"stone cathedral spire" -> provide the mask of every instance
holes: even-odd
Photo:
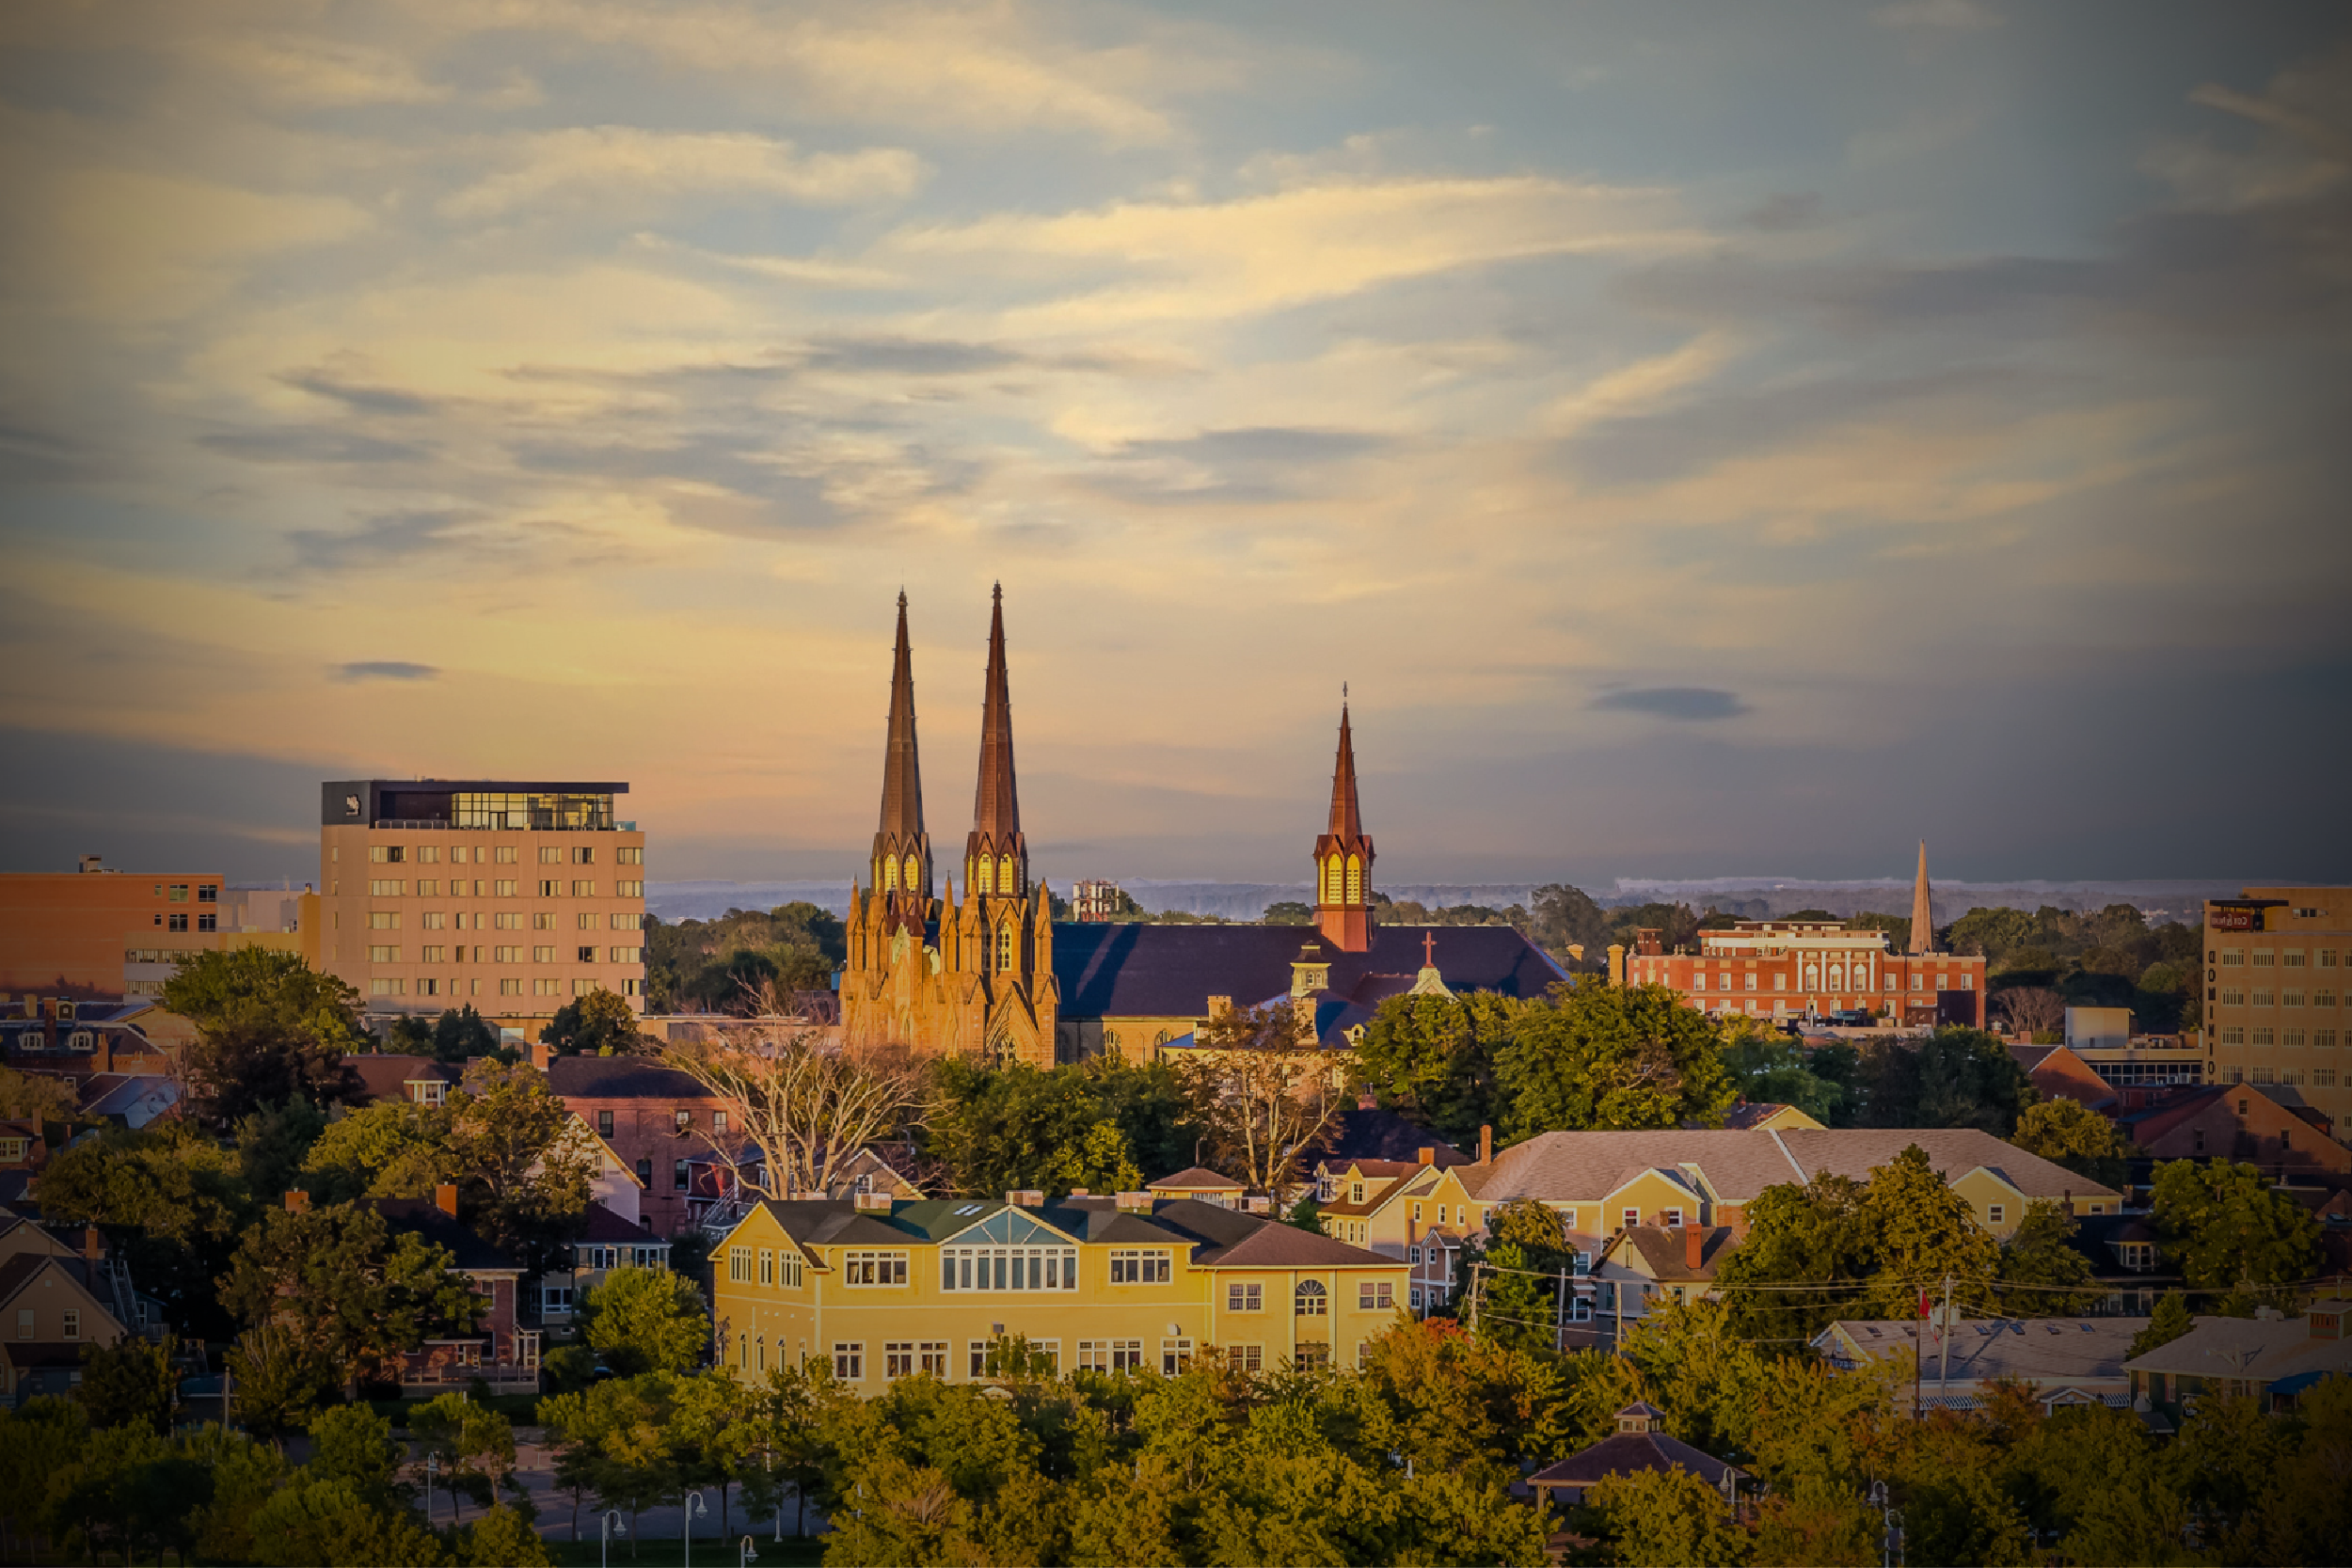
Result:
[[[1000,585],[994,587],[973,826],[966,844],[966,892],[997,896],[1026,896],[1030,890],[1028,865],[1019,816]]]
[[[1919,845],[1908,949],[1914,955],[1931,954],[1934,949],[1934,925],[1924,840]]]
[[[871,889],[895,903],[903,895],[927,903],[932,895],[933,878],[930,845],[924,824],[906,597],[903,592],[898,595],[897,631],[880,817],[870,858]]]
[[[1363,832],[1358,794],[1350,715],[1344,698],[1327,831],[1317,838],[1314,852],[1317,880],[1316,923],[1325,940],[1343,952],[1364,952],[1371,946],[1370,874],[1375,855],[1372,838]]]

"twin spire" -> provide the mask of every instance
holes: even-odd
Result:
[[[965,872],[967,890],[985,894],[1025,895],[1030,891],[1025,842],[1019,821],[1000,584],[994,591],[983,706],[980,757],[972,832],[967,840]],[[906,598],[902,591],[898,599],[898,620],[880,820],[872,852],[871,885],[875,892],[928,901],[933,895],[933,866],[923,814]]]

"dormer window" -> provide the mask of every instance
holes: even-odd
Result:
[[[1355,1205],[1360,1205],[1364,1200],[1364,1190],[1361,1182],[1350,1182],[1348,1203]]]

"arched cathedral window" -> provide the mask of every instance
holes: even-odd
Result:
[[[1352,904],[1360,903],[1363,895],[1362,883],[1362,866],[1359,856],[1349,855],[1346,862],[1346,884],[1345,902]]]

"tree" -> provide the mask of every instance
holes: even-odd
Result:
[[[40,1195],[43,1216],[53,1223],[100,1225],[146,1289],[167,1304],[172,1321],[193,1334],[212,1338],[230,1332],[230,1320],[220,1308],[213,1282],[226,1265],[251,1207],[236,1162],[227,1150],[178,1118],[166,1118],[136,1131],[112,1127],[56,1154],[41,1173]]]
[[[708,1310],[692,1281],[664,1269],[632,1268],[613,1272],[585,1295],[582,1305],[587,1343],[602,1354],[616,1372],[685,1371],[696,1364],[709,1341]]]
[[[1742,1097],[1753,1103],[1787,1103],[1830,1126],[1844,1104],[1845,1093],[1841,1082],[1816,1071],[1804,1048],[1788,1036],[1764,1028],[1757,1021],[1743,1016],[1728,1021],[1723,1027],[1721,1051],[1724,1064]]]
[[[290,1099],[276,1106],[260,1106],[237,1121],[234,1135],[239,1164],[247,1190],[266,1200],[290,1190],[310,1150],[327,1124],[326,1113],[307,1100]]]
[[[1357,1045],[1357,1070],[1383,1106],[1404,1110],[1454,1142],[1474,1141],[1480,1127],[1502,1120],[1499,1061],[1509,1051],[1513,1028],[1523,1005],[1494,992],[1473,992],[1456,997],[1408,994],[1383,1001]]]
[[[2191,1332],[2195,1325],[2185,1295],[2178,1291],[2167,1291],[2157,1299],[2147,1325],[2136,1334],[2128,1349],[2126,1360],[2144,1354]]]
[[[1846,1285],[1867,1270],[1875,1255],[1875,1238],[1866,1208],[1867,1188],[1851,1179],[1826,1172],[1803,1184],[1786,1183],[1768,1187],[1746,1207],[1747,1234],[1741,1244],[1725,1253],[1717,1265],[1716,1289],[1727,1303],[1736,1333],[1756,1340],[1801,1343],[1837,1318],[1849,1315],[1861,1295],[1860,1287]]]
[[[1864,1042],[1857,1068],[1861,1126],[1883,1128],[1977,1127],[2005,1138],[2013,1129],[2020,1111],[2037,1098],[2030,1080],[2003,1041],[1985,1031],[1947,1026],[1917,1041],[1880,1036]]]
[[[2092,1283],[2094,1272],[2089,1259],[2070,1243],[2078,1227],[2072,1213],[2058,1200],[2037,1199],[2028,1203],[2017,1229],[2000,1245],[1998,1293],[2004,1312],[2021,1316],[2076,1316],[2088,1304],[2087,1288]]]
[[[1994,999],[1994,1006],[2008,1020],[2012,1030],[2031,1039],[2061,1031],[2064,1025],[2065,999],[2058,991],[2041,987],[2017,987],[2001,991]]]
[[[1464,1274],[1476,1283],[1474,1324],[1478,1338],[1499,1345],[1549,1352],[1557,1347],[1558,1309],[1554,1283],[1537,1275],[1524,1248],[1513,1242],[1498,1241],[1465,1260]]]
[[[477,1302],[445,1249],[406,1232],[393,1237],[383,1215],[368,1206],[342,1205],[296,1212],[272,1211],[246,1235],[220,1290],[221,1302],[250,1324],[282,1326],[305,1352],[333,1368],[347,1386],[421,1345],[427,1336],[470,1330]]]
[[[811,1030],[755,1023],[728,1030],[713,1040],[672,1047],[662,1054],[664,1062],[686,1073],[716,1096],[734,1131],[724,1145],[704,1136],[740,1189],[771,1197],[831,1192],[842,1167],[868,1146],[919,1124],[930,1108],[928,1066],[902,1047],[855,1047],[825,1043]],[[744,1142],[756,1151],[756,1164],[739,1158]]]
[[[558,1009],[541,1033],[540,1041],[552,1047],[558,1055],[616,1053],[641,1050],[644,1042],[637,1015],[626,1000],[599,986],[585,995]]]
[[[19,1119],[60,1121],[74,1116],[77,1106],[75,1096],[57,1078],[44,1074],[26,1074],[0,1065],[0,1119]]]
[[[1909,1145],[1886,1165],[1872,1168],[1864,1208],[1877,1267],[1868,1296],[1875,1316],[1911,1318],[1922,1293],[1942,1297],[1947,1280],[1951,1303],[1980,1313],[1993,1306],[1992,1285],[2001,1259],[1998,1243],[1978,1223],[1966,1200],[1952,1190],[1917,1145]]]
[[[179,1342],[168,1335],[159,1343],[130,1336],[110,1347],[87,1342],[83,1349],[83,1375],[74,1393],[88,1411],[93,1427],[143,1426],[160,1434],[168,1434],[179,1378],[171,1363]]]
[[[479,1056],[512,1055],[498,1031],[469,1004],[460,1008],[444,1010],[434,1025],[431,1043],[433,1055],[441,1062],[461,1063]]]
[[[453,1174],[449,1141],[453,1109],[404,1100],[377,1102],[345,1112],[330,1122],[305,1156],[302,1168],[315,1198],[323,1202],[347,1202],[359,1197],[413,1198],[427,1196]]]
[[[230,1418],[252,1432],[272,1436],[305,1428],[335,1392],[342,1371],[328,1354],[283,1324],[266,1323],[247,1330],[224,1355]]]
[[[476,1568],[540,1568],[554,1561],[539,1533],[516,1508],[501,1503],[455,1533],[453,1543],[459,1561]]]
[[[1278,901],[1265,907],[1261,919],[1263,924],[1292,926],[1311,926],[1314,922],[1314,912],[1312,907],[1303,902],[1292,901]]]
[[[483,1060],[470,1066],[448,1103],[445,1166],[458,1187],[459,1217],[483,1239],[521,1258],[532,1272],[545,1267],[550,1257],[578,1235],[586,1218],[591,1184],[598,1165],[592,1143],[576,1134],[577,1119],[534,1067]]]
[[[309,969],[298,955],[254,947],[198,952],[183,959],[165,987],[161,1005],[193,1023],[198,1035],[185,1054],[193,1114],[226,1126],[262,1107],[298,1098],[317,1103],[356,1102],[365,1097],[359,1078],[342,1058],[365,1043],[358,992],[340,978]]]
[[[447,1560],[437,1539],[406,1510],[372,1502],[346,1481],[299,1478],[266,1500],[254,1514],[249,1527],[258,1562],[272,1568],[360,1567],[376,1568],[437,1568]]]
[[[391,1423],[366,1404],[343,1404],[326,1409],[310,1423],[312,1455],[306,1468],[314,1477],[348,1482],[363,1498],[381,1503],[394,1497],[405,1447],[391,1437]]]
[[[1617,987],[1584,983],[1570,989],[1555,988],[1551,1002],[1520,1009],[1500,1066],[1506,1136],[1515,1141],[1554,1129],[1673,1128],[1689,1119],[1715,1126],[1738,1091],[1721,1058],[1715,1026],[1664,986]]]
[[[1534,889],[1531,897],[1532,941],[1565,962],[1570,946],[1582,947],[1586,966],[1600,959],[1611,939],[1607,914],[1590,896],[1579,889],[1564,884],[1549,884]]]
[[[1609,1475],[1585,1492],[1583,1524],[1611,1549],[1611,1560],[1621,1564],[1676,1568],[1692,1563],[1733,1564],[1745,1562],[1752,1545],[1748,1534],[1733,1520],[1726,1497],[1697,1476],[1679,1467]]]
[[[2151,1220],[2164,1238],[2163,1250],[2180,1268],[2187,1286],[2198,1291],[2283,1287],[2311,1277],[2318,1269],[2321,1255],[2318,1221],[2296,1200],[2268,1187],[2254,1165],[2221,1162],[2204,1164],[2185,1160],[2158,1164],[2153,1172]]]
[[[1339,1062],[1311,1037],[1300,1014],[1287,999],[1255,1008],[1228,1007],[1196,1032],[1196,1050],[1175,1069],[1178,1081],[1201,1109],[1216,1161],[1255,1191],[1279,1195],[1293,1183],[1302,1151],[1330,1130],[1342,1109],[1338,1087]]]
[[[2127,1179],[2130,1146],[2111,1120],[2073,1100],[2060,1099],[2030,1104],[2021,1111],[2011,1143],[2028,1152],[2039,1155],[2102,1185],[2120,1188]]]
[[[445,1393],[409,1412],[409,1431],[427,1453],[437,1456],[453,1494],[461,1490],[485,1510],[496,1505],[498,1493],[514,1472],[517,1456],[511,1424],[505,1415],[457,1393]]]
[[[933,1063],[930,1114],[921,1131],[920,1154],[939,1166],[946,1190],[961,1196],[1033,1188],[1057,1196],[1078,1186],[1099,1193],[1134,1189],[1149,1175],[1167,1175],[1189,1163],[1200,1130],[1197,1111],[1165,1064],[1133,1065],[1105,1054],[1080,1065],[1043,1069],[1021,1064],[994,1066],[964,1058],[943,1057]]]
[[[1951,952],[1996,958],[2033,941],[2036,931],[2034,918],[2018,910],[2001,907],[1981,906],[1965,913],[1949,927],[1945,936]]]

